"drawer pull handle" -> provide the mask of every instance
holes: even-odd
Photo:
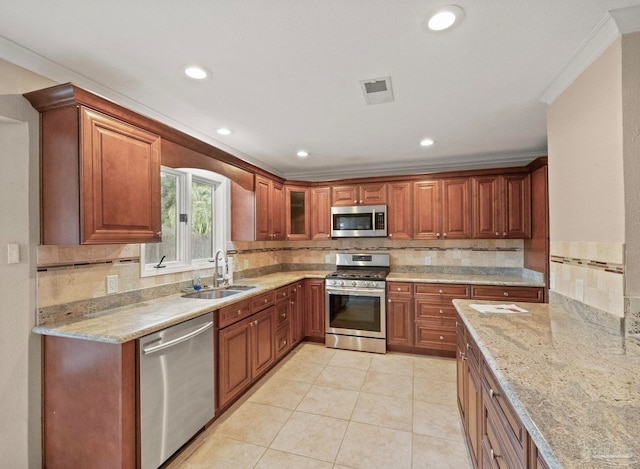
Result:
[[[492,448],[490,451],[490,456],[491,460],[495,460],[497,458],[501,456],[497,454],[496,454]]]
[[[496,397],[500,395],[492,389],[493,388],[490,388],[489,393],[489,394],[491,398],[495,398]]]
[[[509,293],[505,291],[503,294],[506,298],[507,297],[509,296]]]
[[[467,358],[464,352],[460,352],[461,361],[463,361],[467,360]]]

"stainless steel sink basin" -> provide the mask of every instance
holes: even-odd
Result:
[[[213,299],[220,299],[232,296],[256,288],[255,286],[243,286],[239,285],[237,286],[228,286],[223,289],[207,290],[202,290],[197,292],[189,293],[182,296],[188,298]]]

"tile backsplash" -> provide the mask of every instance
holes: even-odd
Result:
[[[335,264],[335,254],[339,252],[380,250],[390,253],[392,269],[442,267],[523,268],[523,240],[492,240],[402,241],[383,239],[359,239],[295,242],[235,242],[227,252],[234,257],[236,274],[240,278],[270,271],[277,271],[287,266],[302,265],[332,269]],[[101,246],[38,246],[38,307],[41,308],[106,296],[106,275],[119,275],[119,292],[127,292],[192,280],[192,272],[168,274],[151,277],[140,277],[140,244]],[[211,269],[202,271],[206,277],[214,273]]]

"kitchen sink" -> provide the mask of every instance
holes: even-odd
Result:
[[[255,286],[231,286],[224,289],[208,290],[204,290],[186,294],[182,297],[188,298],[211,299],[220,299],[228,297],[239,294],[251,289],[256,288]]]

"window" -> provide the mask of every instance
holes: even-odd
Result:
[[[161,167],[161,196],[162,242],[141,245],[141,276],[147,276],[207,268],[211,267],[210,261],[217,249],[224,248],[228,240],[229,182],[227,178],[212,172],[196,169],[174,169]],[[157,266],[162,259],[161,267]]]

